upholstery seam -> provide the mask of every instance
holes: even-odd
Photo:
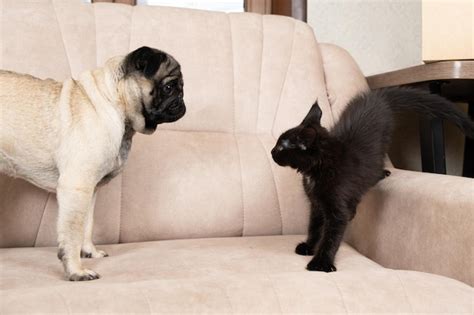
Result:
[[[277,186],[275,178],[275,174],[272,167],[272,164],[268,156],[267,152],[263,143],[259,135],[256,135],[257,138],[264,152],[265,158],[266,156],[267,163],[270,169],[272,175],[272,179],[274,184],[275,192],[277,196],[278,205],[278,209],[280,218],[281,228],[281,234],[279,235],[283,235],[284,228],[283,227],[283,220],[281,208],[280,195],[279,195]]]
[[[232,132],[227,131],[211,130],[189,130],[169,129],[157,129],[161,132],[181,132],[188,133],[186,132],[206,133],[210,133],[225,134],[232,135]],[[247,135],[266,135],[269,133],[261,132],[263,133],[243,132],[237,132],[234,134]]]
[[[261,57],[260,62],[261,62],[260,67],[259,85],[258,96],[257,109],[257,113],[255,125],[255,131],[258,132],[260,112],[261,95],[262,85],[262,81],[263,61],[263,56],[265,39],[264,32],[264,25],[263,20],[264,16],[262,15],[261,14],[261,19],[262,39]]]
[[[3,25],[4,19],[4,4],[3,0],[0,0],[0,42],[3,43],[4,43],[4,29]],[[0,68],[3,69],[5,68],[4,64],[4,60],[3,45],[2,46],[0,49]]]
[[[96,56],[96,67],[98,67],[98,50],[97,33],[97,21],[96,10],[96,6],[92,3],[91,3],[92,5],[94,17],[95,36],[95,40]]]
[[[4,190],[5,195],[7,195],[8,196],[11,192],[13,185],[13,184],[15,177],[10,177],[10,181],[9,179],[7,187]],[[15,176],[15,175],[16,174],[12,175]],[[1,1],[3,0],[0,0]],[[10,167],[10,164],[9,165]]]
[[[238,159],[240,168],[241,191],[242,214],[242,227],[241,236],[244,236],[245,228],[245,210],[244,195],[243,184],[244,186],[243,179],[243,168],[241,159],[240,148],[238,142],[237,137],[234,133],[234,139],[237,150]]]
[[[265,272],[265,274],[270,283],[272,290],[275,295],[278,305],[280,312],[281,315],[283,313],[279,297],[274,286],[274,285],[273,281],[271,277],[268,273],[269,272]]]
[[[59,20],[56,7],[55,5],[55,1],[53,0],[51,2],[55,16],[56,21],[59,31],[61,38],[61,43],[62,41],[64,51],[66,56],[69,69],[70,78],[71,76],[72,78],[72,70],[71,66],[70,59],[67,48],[66,47],[65,41],[62,30]]]
[[[68,304],[65,298],[61,293],[61,292],[56,289],[53,289],[55,292],[61,299],[66,307],[68,314],[72,314],[72,311],[71,311],[69,303]]]
[[[119,217],[119,225],[118,238],[118,242],[120,245],[121,241],[122,230],[123,210],[123,197],[124,177],[124,171],[122,171],[120,175],[121,179],[120,188],[120,196]],[[128,47],[128,51],[130,51],[132,33],[132,29],[134,12],[134,7],[133,5],[131,9],[130,20],[130,30]]]
[[[138,288],[138,290],[142,295],[145,299],[149,310],[149,314],[153,314],[153,311],[151,305],[150,300],[148,296],[144,291],[142,288]]]
[[[242,163],[240,155],[240,150],[236,134],[235,132],[236,128],[236,113],[235,90],[235,58],[233,42],[232,29],[232,25],[229,13],[227,15],[229,27],[232,61],[232,76],[233,106],[233,136],[236,148],[237,148],[237,155],[239,163],[240,181],[241,181],[240,185],[241,191],[242,215],[242,227],[241,236],[245,235],[244,234],[245,226],[245,212],[244,195],[243,184]]]
[[[42,225],[45,213],[46,207],[50,198],[51,194],[51,193],[48,192],[47,195],[46,200],[43,206],[43,211],[38,227],[35,239],[33,245],[33,247],[36,247],[38,237],[40,229],[41,229],[41,225]]]
[[[294,53],[294,49],[296,29],[296,21],[294,21],[293,35],[292,40],[290,56],[288,63],[284,80],[280,90],[280,93],[276,110],[275,109],[274,117],[270,132],[273,136],[273,131],[277,116],[280,108],[283,91],[286,85],[290,66],[292,64]]]
[[[124,181],[123,176],[124,178],[124,172],[121,172],[120,177],[121,177],[120,190],[120,197],[119,216],[119,220],[118,239],[118,244],[122,243],[121,242],[122,227],[123,205],[123,189]]]
[[[130,30],[128,46],[128,52],[132,51],[131,50],[131,42],[132,34],[133,20],[135,8],[135,6],[131,6],[130,23]]]
[[[335,118],[333,110],[333,104],[335,104],[337,100],[337,95],[334,95],[334,99],[332,103],[331,100],[331,95],[327,77],[326,72],[326,64],[321,47],[322,44],[319,44],[319,42],[317,42],[317,49],[319,52],[321,60],[323,71],[324,87],[325,85],[326,97],[330,109],[331,119],[331,124],[334,125],[335,123]]]
[[[230,308],[231,314],[235,314],[233,306],[230,298],[227,291],[227,287],[225,287],[224,290],[224,294],[228,303]]]
[[[333,277],[333,273],[326,273],[327,277],[329,277],[332,281],[337,289],[341,298],[342,303],[344,307],[346,315],[347,314],[349,314],[349,312],[346,304],[345,301],[344,297],[340,288],[337,283],[336,279]]]
[[[402,280],[401,279],[399,274],[397,270],[393,270],[393,271],[397,277],[400,284],[404,293],[406,301],[407,301],[412,314],[414,314],[413,306],[412,305],[410,301],[405,287]]]
[[[232,85],[233,99],[232,97],[233,103],[233,133],[235,136],[236,124],[236,114],[235,93],[235,69],[234,62],[235,64],[234,58],[233,45],[232,28],[229,14],[225,14],[227,15],[229,29],[230,35],[231,54],[232,66]]]

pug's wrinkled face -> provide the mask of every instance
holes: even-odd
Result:
[[[170,55],[162,51],[147,47],[142,47],[127,55],[123,62],[124,77],[123,88],[123,92],[128,108],[126,108],[127,115],[132,127],[135,131],[147,134],[153,133],[156,129],[158,124],[176,121],[185,115],[186,109],[183,98],[183,79],[179,63]]]

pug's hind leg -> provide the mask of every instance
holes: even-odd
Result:
[[[100,276],[93,271],[83,268],[80,257],[81,248],[84,240],[84,230],[90,205],[94,194],[94,185],[79,185],[75,183],[66,182],[60,178],[59,184],[57,190],[57,195],[59,206],[57,227],[59,248],[58,253],[58,257],[62,262],[68,280],[73,281],[84,281],[98,279]]]
[[[98,250],[95,246],[92,241],[93,222],[94,210],[95,208],[96,192],[95,192],[90,203],[89,209],[87,215],[85,226],[84,239],[83,244],[81,250],[81,257],[86,258],[98,258],[107,257],[108,255],[104,250]]]

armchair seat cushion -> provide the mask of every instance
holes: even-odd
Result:
[[[170,312],[188,313],[195,312],[220,313],[368,313],[398,312],[409,313],[472,313],[472,287],[449,278],[420,272],[386,269],[362,255],[346,244],[340,248],[336,261],[338,271],[333,273],[311,272],[305,270],[305,265],[310,258],[296,255],[294,251],[295,245],[305,238],[301,235],[285,236],[241,237],[147,242],[100,246],[109,253],[111,257],[87,260],[84,264],[102,274],[103,278],[92,282],[64,282],[62,268],[55,255],[56,249],[52,247],[0,249],[1,264],[0,277],[0,313],[5,314],[36,311],[45,313],[130,312],[137,313]]]

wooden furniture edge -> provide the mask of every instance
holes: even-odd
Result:
[[[403,85],[430,81],[460,79],[474,79],[474,60],[461,60],[459,61],[443,61],[424,64],[408,68],[374,75],[366,77],[368,84],[371,89],[376,89],[386,87]]]

